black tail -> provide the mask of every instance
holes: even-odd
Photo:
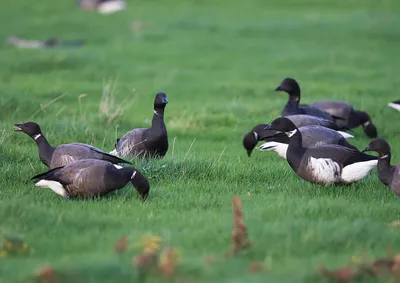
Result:
[[[109,154],[104,152],[102,153],[103,155],[102,160],[108,161],[114,164],[121,163],[131,164],[132,166],[132,163],[123,159],[120,158],[111,154]]]
[[[49,170],[46,172],[33,176],[30,180],[41,179],[51,180],[55,180],[54,177],[54,172],[58,170],[65,167],[66,166],[60,166],[62,167],[57,167]]]

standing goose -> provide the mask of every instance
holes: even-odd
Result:
[[[343,118],[330,115],[330,114],[318,108],[307,105],[299,105],[300,101],[300,88],[298,84],[295,79],[289,78],[285,78],[275,90],[276,91],[283,91],[288,93],[289,97],[288,101],[284,108],[282,112],[282,116],[285,116],[299,114],[305,114],[318,117],[323,118],[332,122],[335,122],[336,118],[338,120]]]
[[[113,191],[121,189],[130,181],[143,199],[147,198],[150,186],[148,181],[136,168],[116,166],[107,161],[92,159],[74,161],[66,166],[52,169],[44,173],[31,177],[38,182],[34,185],[41,188],[49,188],[56,193],[66,198],[90,198],[98,196],[103,196]]]
[[[361,125],[366,135],[371,138],[377,138],[377,128],[373,125],[369,114],[363,111],[358,111],[354,109],[352,105],[342,101],[336,101],[324,100],[315,102],[310,105],[320,109],[332,115],[338,116],[343,118],[343,120],[337,120],[336,122],[338,126],[351,128],[355,128]]]
[[[302,144],[302,135],[298,128],[288,119],[284,117],[279,117],[272,122],[269,128],[276,131],[280,131],[286,134],[289,138],[289,145],[287,151],[287,160],[290,166],[295,172],[299,176],[303,179],[312,183],[323,184],[327,185],[336,183],[349,184],[363,179],[371,170],[377,166],[377,157],[366,154],[352,149],[337,145],[328,145],[305,147]]]
[[[358,149],[347,141],[345,137],[338,132],[331,129],[320,126],[306,126],[297,128],[302,136],[302,147],[311,147],[313,146],[318,147],[324,145],[338,145],[358,151]],[[273,136],[268,136],[266,137],[260,136],[260,139],[264,141],[264,143],[258,147],[262,151],[273,151],[277,152],[279,156],[286,159],[287,150],[288,148],[290,139],[286,134],[280,133]]]
[[[398,111],[400,111],[400,100],[396,100],[398,101],[389,102],[388,105],[390,107]]]
[[[345,138],[354,138],[354,136],[340,130],[347,129],[345,128],[341,128],[335,123],[322,118],[317,117],[303,114],[299,114],[297,115],[290,115],[285,117],[289,119],[299,128],[306,126],[320,126],[328,128],[336,131]],[[249,157],[250,157],[253,150],[256,146],[259,141],[261,141],[260,137],[263,136],[265,141],[265,138],[274,136],[278,132],[264,129],[268,124],[259,124],[246,134],[244,135],[243,140],[243,146],[246,150]],[[312,146],[312,143],[308,144]],[[279,138],[284,138],[283,136]],[[287,147],[287,141],[286,144]],[[286,152],[286,150],[283,151]]]
[[[394,165],[390,165],[391,159],[391,149],[388,143],[383,139],[373,139],[370,143],[362,152],[370,151],[374,151],[378,152],[378,162],[377,169],[379,178],[382,183],[390,188],[396,195],[400,196],[400,164]]]
[[[129,156],[152,157],[156,157],[160,158],[164,157],[168,150],[168,138],[166,126],[164,122],[164,111],[168,101],[166,97],[166,94],[161,92],[155,96],[154,107],[154,111],[151,128],[137,128],[128,132],[121,138],[116,140],[115,149],[109,153],[124,157]]]
[[[13,125],[14,130],[23,132],[32,138],[38,147],[39,153],[39,157],[43,164],[44,164],[51,169],[58,167],[64,166],[72,162],[83,159],[96,159],[108,161],[114,164],[123,163],[132,164],[127,161],[105,152],[95,147],[82,143],[78,143],[62,144],[55,147],[51,146],[43,134],[39,125],[34,122],[25,122],[27,123]]]

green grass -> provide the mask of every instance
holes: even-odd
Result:
[[[399,113],[387,107],[387,102],[399,98],[400,37],[398,32],[400,5],[396,0],[368,0],[334,1],[323,0],[237,1],[130,1],[127,11],[108,16],[81,12],[75,8],[74,1],[34,1],[19,0],[7,2],[0,11],[0,39],[16,34],[32,39],[43,39],[55,35],[63,39],[87,39],[87,45],[77,49],[19,50],[4,43],[0,46],[0,235],[20,237],[34,250],[30,255],[0,257],[0,283],[28,282],[38,268],[49,264],[64,275],[65,282],[136,282],[139,276],[130,261],[137,249],[119,257],[113,253],[113,245],[123,235],[127,235],[132,246],[147,232],[158,236],[181,252],[182,257],[175,282],[319,282],[317,267],[322,264],[332,267],[344,265],[351,256],[361,256],[363,249],[373,256],[383,256],[387,245],[400,252],[400,230],[388,227],[389,223],[400,218],[399,200],[379,181],[375,171],[365,180],[347,187],[324,187],[307,183],[295,175],[284,160],[272,153],[256,152],[249,159],[241,145],[242,135],[258,123],[269,122],[280,114],[288,97],[272,91],[284,77],[291,76],[298,80],[303,92],[302,103],[328,98],[347,101],[371,114],[381,136],[392,145],[393,162],[400,162]],[[108,151],[112,150],[116,136],[135,127],[146,126],[151,118],[154,93],[165,91],[170,102],[165,110],[171,148],[165,158],[159,162],[135,163],[151,180],[149,201],[142,203],[130,186],[105,198],[91,201],[66,201],[50,191],[35,188],[28,178],[47,169],[39,160],[36,146],[27,136],[12,131],[12,124],[32,120],[38,122],[52,145],[77,141],[89,143]],[[231,247],[232,214],[231,198],[234,194],[242,197],[246,224],[253,246],[248,253],[234,259],[224,259],[224,255]],[[117,103],[106,112],[99,110],[103,91],[109,82]],[[253,261],[266,261],[268,273],[251,274],[247,268]],[[362,149],[369,141],[358,128],[352,143]],[[134,21],[145,24],[140,31],[134,32],[129,28]],[[206,264],[207,255],[222,259],[214,264]],[[120,106],[125,111],[114,119],[109,117]],[[62,94],[61,98],[40,111],[40,107]],[[159,282],[161,278],[152,276],[148,282]]]

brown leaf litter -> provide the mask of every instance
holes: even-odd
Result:
[[[343,267],[333,270],[328,270],[324,267],[320,267],[320,274],[324,277],[332,279],[341,282],[349,282],[354,281],[358,279],[367,277],[371,278],[376,277],[389,277],[393,278],[400,279],[400,253],[395,256],[389,254],[383,258],[378,258],[369,263],[365,263],[360,260],[356,267],[347,266]],[[352,260],[353,264],[355,262]]]
[[[233,253],[234,255],[238,255],[242,251],[247,250],[251,245],[248,239],[248,234],[246,226],[243,219],[242,203],[240,197],[236,196],[232,196],[233,218],[233,229],[232,233]]]

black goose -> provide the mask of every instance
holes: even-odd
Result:
[[[336,183],[349,184],[363,179],[371,170],[377,166],[377,157],[365,154],[365,153],[338,145],[328,145],[305,147],[302,144],[302,137],[301,133],[295,125],[288,119],[284,117],[279,117],[272,122],[268,129],[276,131],[280,131],[289,137],[289,145],[287,151],[287,160],[290,166],[295,172],[299,176],[303,179],[312,183],[323,184],[327,185]]]
[[[302,146],[305,147],[319,146],[332,144],[334,145],[338,145],[358,151],[356,147],[352,145],[338,132],[331,129],[320,126],[306,126],[300,127],[298,129],[302,136]],[[267,135],[269,136],[264,137],[260,134],[260,139],[265,142],[258,147],[262,151],[272,151],[276,152],[279,156],[286,159],[286,155],[289,144],[289,138],[286,134],[280,133],[273,136]]]
[[[344,130],[347,128],[341,128],[335,123],[322,118],[317,117],[303,114],[294,115],[284,116],[289,119],[299,128],[306,126],[320,126],[328,128],[336,131],[345,138],[355,138],[352,135],[340,130]],[[259,124],[250,131],[244,135],[243,140],[243,146],[246,150],[249,157],[250,157],[253,150],[256,146],[259,141],[261,141],[260,137],[263,136],[264,141],[266,137],[273,137],[277,132],[275,131],[265,130],[266,124]],[[284,138],[283,136],[279,138]],[[286,150],[283,151],[286,152]]]
[[[378,162],[377,169],[379,178],[382,183],[390,188],[396,195],[400,196],[400,164],[394,165],[390,165],[391,159],[391,149],[388,143],[383,139],[373,139],[370,143],[362,152],[370,151],[374,151],[378,152]]]
[[[116,140],[115,149],[109,153],[124,157],[129,156],[150,157],[156,157],[160,158],[164,157],[168,150],[168,138],[166,126],[164,122],[164,112],[166,105],[168,102],[165,93],[159,93],[155,96],[154,107],[154,111],[151,128],[137,128],[128,132],[121,138]]]
[[[288,93],[289,97],[288,101],[284,108],[282,112],[282,116],[285,116],[299,114],[305,114],[318,117],[323,118],[332,122],[343,118],[339,117],[333,116],[326,112],[318,108],[307,105],[299,105],[300,101],[300,88],[298,84],[295,79],[289,78],[285,78],[275,90],[276,91],[283,91]]]
[[[361,125],[366,135],[371,138],[377,138],[377,128],[373,125],[369,114],[363,111],[359,111],[354,109],[352,105],[342,101],[337,101],[323,100],[315,102],[310,106],[316,107],[332,115],[338,116],[343,118],[343,120],[336,120],[337,126],[351,128],[349,129],[355,128]]]
[[[400,111],[400,100],[396,100],[398,101],[393,101],[388,103],[388,106],[398,111]]]
[[[127,161],[105,152],[95,147],[82,143],[76,143],[64,144],[54,147],[50,145],[41,130],[39,125],[34,122],[25,122],[27,123],[13,125],[14,130],[23,132],[34,140],[38,147],[39,153],[39,157],[43,164],[44,164],[51,169],[58,167],[64,166],[72,162],[83,159],[96,159],[108,161],[114,164],[123,163],[132,164]]]
[[[148,180],[137,169],[129,167],[116,167],[112,163],[105,161],[93,159],[87,159],[73,162],[65,166],[52,169],[44,173],[35,176],[31,179],[36,181],[35,186],[42,188],[49,188],[56,193],[66,198],[90,198],[98,196],[103,196],[113,191],[121,189],[130,181],[143,199],[147,198],[150,186]]]

